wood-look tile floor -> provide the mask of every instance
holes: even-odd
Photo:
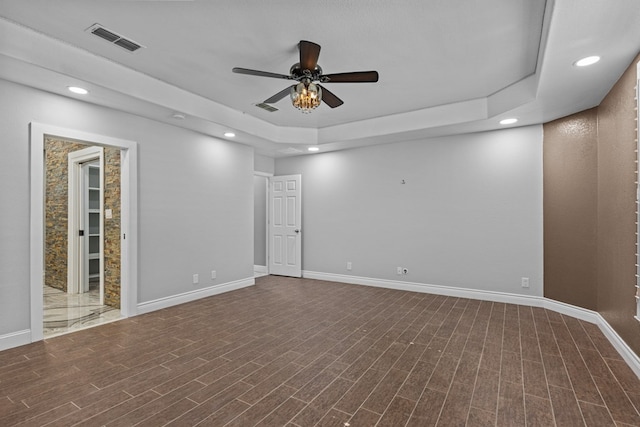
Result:
[[[639,426],[640,382],[596,326],[544,309],[328,282],[270,276],[259,278],[255,286],[0,352],[0,426],[26,425],[149,426],[347,426]]]

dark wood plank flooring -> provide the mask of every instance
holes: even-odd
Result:
[[[0,425],[51,426],[162,426],[404,426],[640,426],[640,382],[596,326],[545,309],[319,281],[270,276],[258,279],[255,286],[136,317],[0,352]]]

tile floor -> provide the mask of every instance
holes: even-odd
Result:
[[[80,294],[69,294],[63,291],[45,285],[43,291],[44,295],[43,308],[43,330],[45,339],[66,333],[109,322],[119,319],[121,315],[118,309],[100,304],[99,287],[91,286],[89,292]]]
[[[132,426],[352,426],[640,426],[640,382],[596,326],[545,309],[311,280],[268,276],[257,279],[255,286],[0,352],[0,426],[38,426]]]

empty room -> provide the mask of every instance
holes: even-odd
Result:
[[[638,153],[638,83],[640,79],[640,4],[635,0],[350,1],[165,0],[0,0],[0,426],[342,426],[640,426],[640,283]]]

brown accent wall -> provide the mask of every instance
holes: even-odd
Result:
[[[544,256],[544,296],[556,300],[593,310],[597,310],[597,111],[595,108],[544,125],[543,156]]]
[[[544,170],[544,297],[598,311],[634,351],[640,355],[640,322],[634,319],[636,307],[635,298],[635,243],[636,117],[635,106],[636,64],[640,59],[639,54],[598,107],[545,124],[543,148]]]
[[[88,147],[84,144],[50,137],[45,137],[45,284],[66,292],[67,288],[68,177],[68,153]],[[117,148],[105,147],[105,190],[105,209],[112,209],[113,219],[105,219],[104,225],[105,271],[105,305],[120,308],[120,152]]]
[[[636,64],[640,59],[639,55],[598,107],[598,311],[635,352],[640,356],[640,323],[632,317],[636,314],[635,289],[635,235],[636,165],[636,112],[635,89],[637,78]]]

